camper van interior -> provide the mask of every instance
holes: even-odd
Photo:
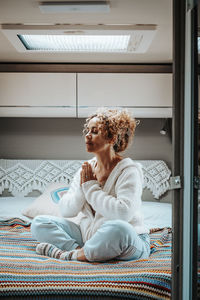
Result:
[[[174,245],[172,238],[174,222],[173,215],[173,190],[181,188],[180,177],[173,174],[174,164],[174,142],[173,121],[174,114],[173,85],[173,0],[73,0],[69,1],[3,0],[0,4],[0,207],[0,296],[8,299],[171,299],[176,282],[172,285],[173,277],[172,258]],[[95,262],[65,261],[42,255],[38,255],[35,250],[38,243],[31,234],[30,228],[33,218],[39,215],[61,216],[57,205],[63,193],[67,193],[76,172],[80,169],[83,162],[94,157],[86,151],[83,135],[84,120],[100,107],[126,109],[139,121],[133,142],[123,155],[141,164],[144,178],[142,200],[142,211],[145,223],[148,228],[151,244],[151,252],[149,258],[129,261],[112,260],[105,262]],[[78,222],[78,215],[73,222]]]

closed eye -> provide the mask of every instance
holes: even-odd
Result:
[[[85,130],[85,134],[88,134],[90,132],[93,134],[98,134],[98,128],[96,127],[92,127],[91,130],[88,128]]]
[[[91,132],[95,134],[98,134],[98,130],[97,129],[93,129]]]

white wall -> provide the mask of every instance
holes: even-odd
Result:
[[[82,131],[85,119],[55,118],[0,118],[0,158],[27,159],[87,159],[93,156],[85,151],[84,139],[82,135]],[[133,143],[125,153],[126,156],[129,156],[134,159],[164,159],[171,167],[172,153],[172,146],[169,136],[163,136],[159,133],[164,121],[163,119],[141,119],[141,123],[136,130],[135,138]]]

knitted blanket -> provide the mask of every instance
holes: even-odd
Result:
[[[0,221],[0,296],[25,296],[52,295],[57,295],[76,296],[85,295],[93,297],[100,296],[104,297],[108,296],[119,297],[123,299],[170,299],[171,293],[171,234],[169,229],[165,228],[155,232],[150,235],[151,241],[151,254],[149,259],[143,259],[135,261],[119,261],[115,260],[104,263],[93,263],[73,261],[63,261],[35,254],[35,249],[37,241],[33,240],[30,233],[30,224],[17,218],[4,221]]]

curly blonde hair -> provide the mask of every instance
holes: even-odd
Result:
[[[125,151],[128,146],[132,141],[134,136],[136,126],[138,125],[139,121],[136,121],[127,110],[101,108],[95,113],[87,118],[84,127],[83,133],[87,135],[88,129],[88,125],[89,121],[95,117],[99,119],[98,125],[103,135],[106,140],[114,140],[113,148],[116,153]]]

